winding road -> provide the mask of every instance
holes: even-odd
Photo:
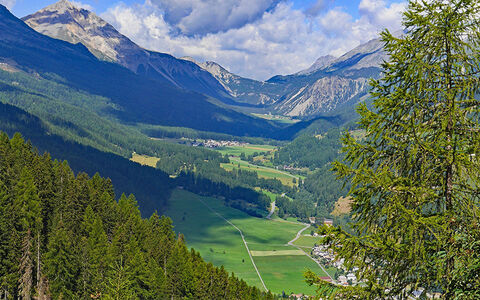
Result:
[[[310,224],[302,223],[300,223],[306,226],[298,232],[295,238],[288,242],[288,245],[292,246],[305,253],[306,257],[307,256],[315,262],[334,283],[334,280],[326,270],[322,264],[321,264],[311,256],[301,247],[294,244],[295,241],[299,239],[303,232],[311,226]]]

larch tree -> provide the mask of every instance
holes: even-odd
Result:
[[[327,236],[325,240],[350,269],[358,268],[357,276],[361,284],[342,288],[323,282],[311,272],[307,274],[308,282],[319,285],[319,295],[348,299],[406,299],[415,291],[421,291],[424,296],[437,292],[447,299],[474,299],[480,289],[478,276],[480,271],[479,257],[480,143],[480,109],[478,97],[480,78],[480,2],[476,0],[432,0],[428,1],[410,1],[403,17],[404,33],[398,38],[386,31],[381,34],[390,61],[382,63],[383,75],[381,79],[372,81],[372,108],[363,103],[357,108],[360,115],[359,126],[366,131],[366,138],[359,142],[347,133],[343,138],[345,157],[342,162],[335,162],[334,168],[339,178],[351,181],[353,234],[339,228],[325,229]]]

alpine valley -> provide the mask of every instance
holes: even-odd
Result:
[[[20,19],[0,4],[0,132],[0,264],[0,299],[100,299],[278,299],[291,294],[315,295],[315,287],[306,284],[302,273],[308,268],[330,282],[353,285],[354,275],[320,246],[316,228],[325,222],[344,225],[349,221],[350,199],[346,197],[349,186],[338,180],[330,170],[332,161],[342,158],[340,138],[346,130],[357,140],[365,138],[365,132],[357,128],[355,106],[368,101],[369,79],[380,77],[382,63],[386,57],[381,40],[374,39],[338,57],[322,56],[309,68],[290,75],[278,75],[264,81],[240,77],[213,61],[200,62],[188,57],[179,57],[142,48],[97,15],[66,0],[62,0]]]

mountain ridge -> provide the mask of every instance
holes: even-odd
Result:
[[[229,95],[217,81],[207,72],[195,65],[176,58],[169,54],[146,50],[135,43],[117,31],[114,27],[94,13],[82,8],[77,7],[67,0],[62,0],[46,7],[33,14],[23,17],[22,20],[35,30],[45,35],[75,44],[80,43],[84,45],[99,59],[120,64],[134,72],[182,88],[202,93],[221,100],[230,100]]]
[[[269,122],[243,114],[239,112],[217,104],[210,98],[201,94],[181,89],[168,84],[157,81],[142,75],[137,75],[120,65],[98,60],[83,44],[73,44],[46,36],[39,33],[11,14],[4,6],[0,6],[0,62],[6,62],[35,76],[45,77],[77,89],[86,91],[91,94],[105,97],[110,99],[112,105],[106,110],[98,111],[103,115],[116,119],[124,123],[141,123],[155,125],[186,127],[204,131],[216,131],[235,135],[262,136],[268,135],[275,131],[275,127]]]

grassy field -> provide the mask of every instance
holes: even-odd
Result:
[[[236,229],[205,206],[202,201],[240,229],[243,233],[251,251],[255,253],[270,251],[275,252],[285,250],[284,254],[301,254],[293,247],[286,245],[304,225],[298,224],[271,221],[252,217],[240,211],[224,206],[221,200],[198,196],[183,190],[174,190],[166,215],[173,219],[176,233],[184,233],[188,246],[198,250],[204,259],[218,266],[224,265],[227,270],[234,273],[248,283],[261,288],[261,284],[250,260],[239,233]],[[303,278],[303,271],[307,267],[321,275],[322,271],[307,255],[273,255],[269,256],[255,256],[254,260],[266,285],[272,292],[279,293],[283,291],[312,294],[314,289],[307,286]]]
[[[239,146],[232,146],[217,148],[214,149],[222,153],[222,155],[228,154],[230,156],[240,156],[243,152],[247,156],[252,155],[256,152],[258,153],[265,152],[269,152],[275,150],[276,148],[275,146],[267,145],[261,145],[247,144],[249,145]]]
[[[310,236],[301,236],[299,239],[294,242],[295,245],[303,247],[307,247],[311,248],[315,245],[313,244],[319,244],[319,242],[321,239],[321,237],[317,236],[318,237]]]
[[[252,256],[286,256],[301,255],[305,255],[303,251],[299,250],[281,250],[261,251],[254,251],[252,250],[251,252]]]
[[[135,153],[132,156],[132,158],[130,160],[138,163],[142,165],[150,166],[156,168],[156,165],[159,160],[159,158],[147,156],[145,155],[139,155]]]
[[[274,121],[279,123],[288,124],[294,124],[300,121],[300,120],[291,118],[286,116],[272,115],[268,114],[264,114],[252,113],[254,116],[268,120]]]
[[[269,179],[273,179],[275,178],[281,181],[283,185],[292,186],[297,185],[298,181],[299,181],[299,177],[289,174],[289,173],[271,168],[253,165],[234,157],[230,157],[230,163],[226,164],[221,164],[221,167],[228,171],[239,168],[239,164],[241,170],[256,171],[259,177]],[[293,179],[295,179],[297,183],[293,183]]]
[[[352,201],[352,198],[348,197],[340,197],[335,204],[334,209],[332,212],[332,215],[337,216],[344,215],[350,213]]]
[[[268,288],[273,291],[279,294],[284,290],[286,294],[295,293],[303,293],[309,295],[314,295],[315,288],[307,285],[303,276],[302,275],[305,270],[309,269],[314,271],[321,276],[325,276],[316,263],[307,256],[294,255],[296,256],[268,256],[256,257],[254,258],[257,265]]]

